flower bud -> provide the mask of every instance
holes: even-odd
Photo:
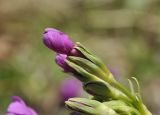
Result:
[[[70,72],[74,70],[69,66],[68,65],[65,61],[67,57],[67,55],[65,54],[57,54],[55,60],[56,63],[62,68],[64,68],[62,69],[66,72]]]
[[[21,98],[17,96],[13,96],[12,99],[12,101],[8,107],[7,112],[7,114],[5,115],[38,115],[32,108],[28,107],[25,103]]]
[[[60,95],[62,99],[63,102],[69,99],[70,98],[77,97],[81,95],[82,89],[82,85],[80,81],[74,77],[68,77],[64,79],[60,85],[60,87],[59,92],[60,90]]]
[[[46,28],[43,34],[43,41],[46,46],[51,49],[58,53],[65,54],[69,54],[71,51],[74,45],[74,43],[70,40],[69,36],[62,32],[56,29],[52,28]]]
[[[74,111],[78,111],[77,112],[89,115],[118,115],[114,110],[106,106],[102,103],[95,100],[92,100],[84,98],[72,98],[67,101],[66,102],[67,107],[72,110]]]

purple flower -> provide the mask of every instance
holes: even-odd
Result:
[[[6,115],[38,115],[32,108],[28,107],[25,103],[21,98],[17,96],[13,96],[12,99],[12,101],[9,105],[7,109],[7,111]]]
[[[64,79],[61,84],[60,87],[60,96],[61,96],[63,101],[65,101],[69,99],[70,98],[80,96],[80,94],[82,91],[82,86],[81,82],[77,79],[73,77],[69,77],[65,79]]]
[[[58,53],[65,54],[69,54],[70,52],[73,48],[74,47],[74,43],[70,40],[69,36],[62,32],[56,29],[52,28],[46,28],[43,34],[43,41],[46,46],[51,49]]]
[[[72,72],[74,70],[70,67],[69,67],[65,61],[67,57],[67,55],[63,54],[57,54],[55,60],[58,65],[62,68],[64,68],[62,69],[66,72]]]

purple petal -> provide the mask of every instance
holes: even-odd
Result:
[[[32,114],[33,115],[38,115],[36,111],[29,107],[28,108]]]
[[[16,96],[12,96],[12,101],[9,105],[7,109],[7,115],[38,115],[32,108],[28,107],[25,103],[20,97]]]
[[[26,105],[24,101],[18,96],[12,96],[11,99],[12,97],[12,102],[18,102],[24,105]]]
[[[12,113],[16,115],[17,114],[19,114],[22,115],[20,114],[25,115],[33,115],[31,113],[25,105],[19,102],[12,102],[9,106],[7,110],[7,113]]]

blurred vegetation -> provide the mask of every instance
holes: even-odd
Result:
[[[133,77],[137,77],[140,82],[143,99],[153,113],[157,113],[160,108],[160,94],[159,90],[160,86],[160,0],[37,0],[0,0],[0,77],[0,114],[4,114],[6,108],[10,100],[10,96],[15,95],[19,95],[25,100],[42,115],[66,115],[68,111],[63,108],[60,108],[59,104],[58,91],[59,84],[67,75],[63,73],[55,63],[53,53],[43,45],[41,38],[44,28],[49,27],[55,27],[67,33],[74,41],[78,41],[85,45],[100,57],[101,57],[108,66],[118,71],[117,75],[119,79],[127,84],[126,78]]]

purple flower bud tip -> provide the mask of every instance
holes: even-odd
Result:
[[[67,57],[67,55],[63,54],[57,54],[55,60],[56,63],[62,68],[64,68],[62,69],[66,72],[70,72],[74,70],[66,64],[68,63],[65,62],[65,61]]]
[[[78,57],[85,57],[82,53],[78,51],[74,48],[73,48],[70,53],[70,55]]]
[[[60,87],[60,95],[64,101],[66,101],[70,98],[76,97],[81,95],[80,94],[82,90],[82,86],[81,82],[77,79],[73,77],[69,77],[65,79],[64,79],[61,84]]]
[[[12,99],[12,101],[9,105],[7,110],[7,114],[5,115],[38,115],[32,108],[28,107],[25,103],[21,98],[17,96],[13,96]]]
[[[46,46],[51,49],[58,53],[65,54],[69,54],[73,47],[74,47],[74,43],[70,40],[69,36],[62,32],[56,29],[52,28],[46,28],[43,34],[43,41]]]

